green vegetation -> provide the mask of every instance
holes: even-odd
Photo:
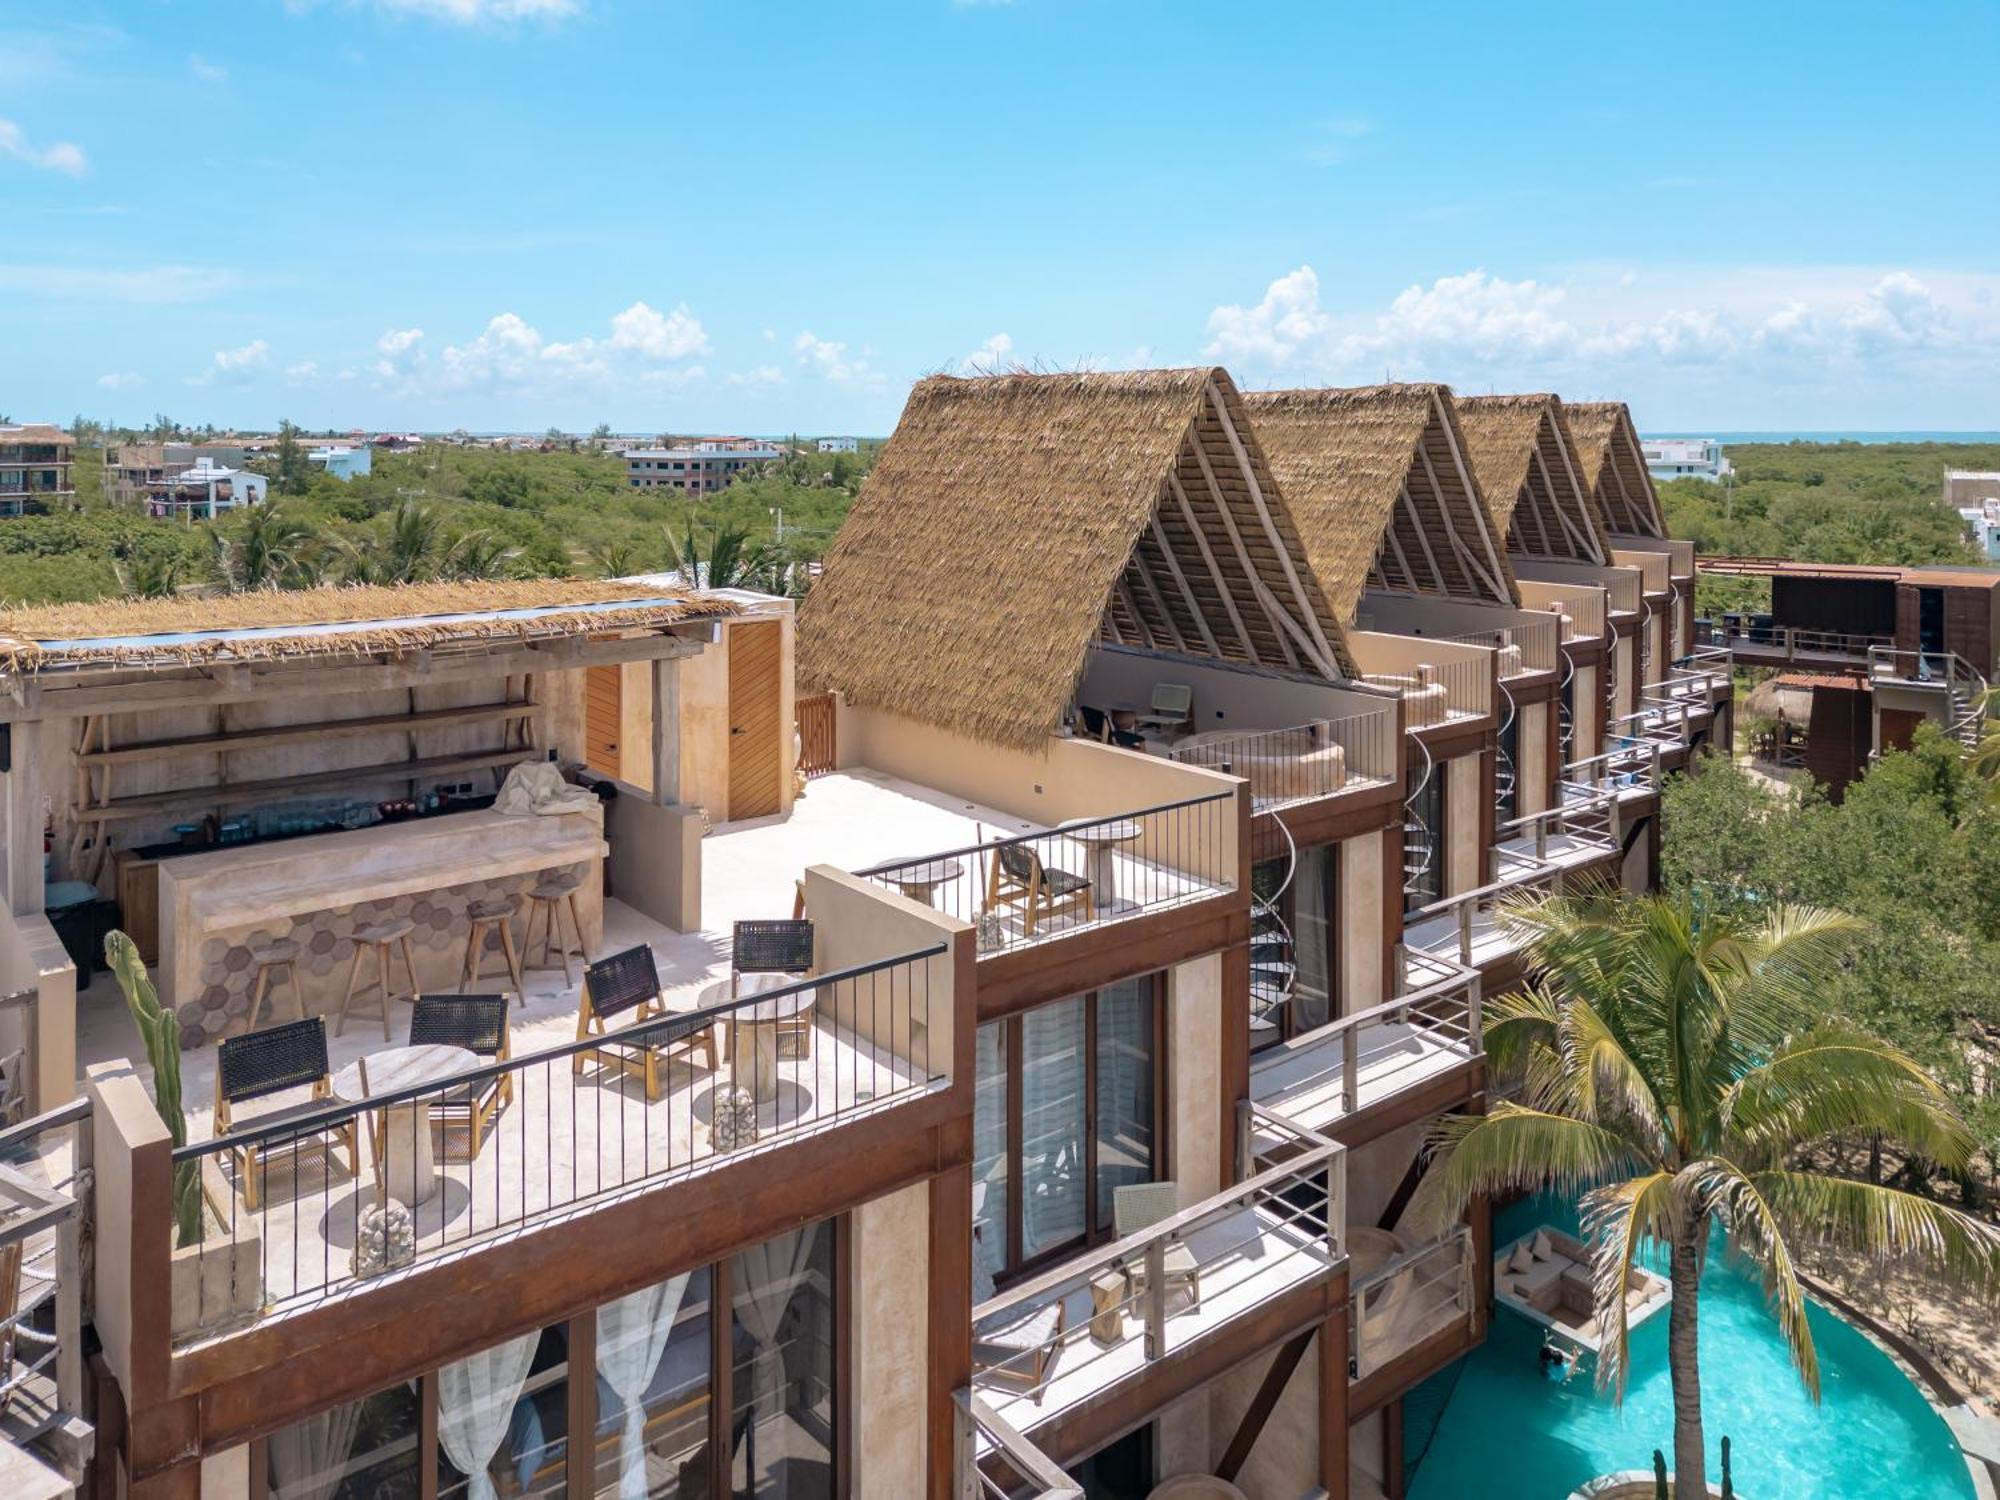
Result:
[[[803,586],[803,565],[822,558],[880,445],[852,454],[820,454],[808,444],[788,444],[786,457],[712,495],[690,498],[670,490],[632,490],[621,457],[570,440],[547,451],[518,452],[443,444],[376,454],[372,474],[343,483],[303,463],[306,440],[287,422],[283,441],[264,467],[274,483],[270,503],[207,522],[157,520],[104,503],[102,447],[80,447],[76,463],[78,504],[74,511],[9,520],[0,527],[0,600],[24,603],[83,600],[121,594],[158,594],[192,586],[241,588],[464,577],[610,575],[679,567],[693,550],[706,578],[711,560],[720,557],[719,579],[770,588]],[[173,432],[177,424],[162,416],[154,429]]]
[[[1519,1099],[1498,1099],[1487,1116],[1449,1116],[1432,1131],[1438,1153],[1418,1200],[1433,1227],[1455,1223],[1474,1199],[1548,1187],[1581,1195],[1585,1238],[1595,1245],[1594,1288],[1599,1327],[1612,1331],[1598,1359],[1597,1380],[1622,1392],[1628,1363],[1627,1299],[1640,1251],[1657,1246],[1669,1254],[1668,1356],[1673,1395],[1675,1493],[1707,1495],[1698,1347],[1700,1274],[1714,1230],[1759,1270],[1802,1383],[1817,1395],[1818,1364],[1795,1259],[1807,1245],[1846,1247],[1878,1258],[1907,1257],[1971,1284],[2000,1285],[2000,1237],[1975,1217],[1916,1192],[1812,1170],[1814,1155],[1831,1136],[1868,1136],[1948,1170],[1964,1169],[1975,1143],[1945,1094],[1911,1057],[1824,1009],[1821,998],[1859,945],[1865,924],[1825,909],[1776,904],[1728,909],[1687,896],[1603,894],[1535,898],[1510,908],[1501,919],[1526,942],[1534,984],[1489,1004],[1485,1045],[1497,1076],[1523,1080]]]
[[[1769,556],[1824,562],[1914,565],[1979,561],[1964,538],[1961,520],[1941,499],[1945,468],[2000,468],[2000,444],[1864,444],[1850,443],[1731,444],[1726,451],[1737,473],[1728,486],[1683,478],[1659,486],[1670,535],[1693,540],[1700,553],[1740,556]]]

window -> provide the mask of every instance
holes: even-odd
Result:
[[[1262,861],[1252,868],[1252,890],[1263,911],[1253,910],[1251,969],[1251,1043],[1253,1051],[1318,1028],[1334,1019],[1338,966],[1337,850],[1328,844],[1298,851],[1297,857]]]
[[[734,1377],[730,1428],[732,1448],[731,1495],[768,1500],[831,1500],[835,1492],[834,1443],[835,1284],[833,1226],[823,1223],[774,1238],[734,1259],[731,1296]]]
[[[324,1412],[273,1434],[265,1444],[261,1495],[274,1500],[369,1500],[378,1495],[416,1495],[419,1489],[421,1410],[418,1382],[412,1381]]]
[[[437,1494],[440,1500],[481,1500],[497,1491],[522,1498],[566,1495],[567,1491],[568,1377],[568,1325],[556,1325],[477,1353],[437,1372],[438,1414]],[[474,1483],[473,1474],[481,1475],[488,1483]]]
[[[980,1028],[976,1045],[974,1229],[975,1296],[1037,1262],[1110,1237],[1117,1187],[1154,1180],[1163,1157],[1160,1113],[1163,986],[1156,974],[1055,1002]]]
[[[650,1500],[692,1493],[687,1481],[707,1468],[712,1378],[712,1275],[706,1266],[599,1308],[596,1314],[596,1360],[599,1440],[596,1456],[596,1493],[607,1498],[622,1495],[624,1474],[635,1470]]]

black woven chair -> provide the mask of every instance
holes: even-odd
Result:
[[[332,1095],[324,1018],[311,1017],[225,1039],[218,1046],[218,1075],[215,1126],[219,1138],[227,1136],[240,1124],[259,1129],[320,1111]],[[358,1130],[355,1118],[295,1136],[249,1142],[235,1147],[230,1154],[249,1209],[259,1208],[263,1194],[262,1173],[267,1156],[339,1143],[347,1148],[350,1175],[358,1171]],[[309,1100],[260,1113],[246,1123],[235,1118],[238,1105],[300,1087],[310,1088]]]
[[[1032,936],[1040,917],[1052,918],[1070,910],[1081,910],[1086,921],[1094,919],[1094,895],[1090,879],[1058,868],[1047,868],[1037,850],[1029,843],[1009,842],[994,847],[995,860],[990,868],[984,911],[1007,905],[1022,910],[1025,935]]]
[[[739,920],[733,926],[731,996],[737,997],[742,974],[778,974],[805,977],[815,972],[815,928],[811,918]],[[794,1055],[809,1058],[812,1054],[813,1019],[808,1009],[777,1026],[779,1047],[789,1043]]]
[[[661,1092],[660,1062],[684,1054],[705,1053],[709,1070],[718,1068],[713,1021],[691,1019],[655,1026],[641,1038],[618,1043],[616,1030],[634,1028],[670,1015],[660,997],[661,988],[651,947],[642,944],[587,965],[579,1006],[578,1041],[594,1036],[611,1038],[614,1045],[602,1051],[574,1055],[573,1074],[581,1074],[588,1057],[643,1077],[647,1101],[658,1100]]]
[[[414,1004],[409,1037],[409,1045],[448,1045],[470,1050],[486,1063],[509,1060],[511,1053],[507,995],[501,994],[419,995]],[[513,1100],[512,1074],[504,1072],[495,1077],[460,1085],[444,1092],[432,1109],[432,1120],[447,1124],[462,1117],[469,1125],[466,1158],[475,1157],[493,1114]]]

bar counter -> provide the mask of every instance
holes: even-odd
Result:
[[[583,874],[577,897],[586,951],[595,952],[601,940],[603,835],[601,807],[552,816],[508,815],[485,809],[246,845],[217,847],[161,860],[158,867],[160,947],[158,971],[163,1003],[178,1011],[184,1047],[245,1030],[256,971],[251,949],[287,937],[300,944],[297,970],[307,1014],[333,1014],[339,1007],[354,959],[353,929],[393,917],[409,917],[419,985],[429,991],[456,989],[469,930],[467,903],[503,893],[523,898],[513,926],[518,945],[527,922],[526,892],[543,877],[564,870]],[[290,986],[279,984],[259,1024],[296,1014]],[[487,987],[511,989],[511,980],[489,977]],[[374,974],[372,962],[362,970],[364,984]],[[402,979],[400,956],[391,973]]]

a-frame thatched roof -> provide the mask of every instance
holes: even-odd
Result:
[[[1662,512],[1629,411],[1623,402],[1565,403],[1564,412],[1585,490],[1595,505],[1608,533],[1655,538],[1666,537]]]
[[[1489,510],[1511,553],[1530,558],[1602,564],[1608,560],[1608,547],[1596,507],[1587,500],[1573,457],[1559,397],[1547,394],[1458,398],[1456,412],[1470,462]]]
[[[1499,533],[1490,521],[1463,449],[1448,388],[1433,384],[1396,384],[1352,389],[1310,389],[1246,394],[1245,401],[1306,544],[1308,558],[1345,624],[1353,624],[1361,594],[1369,587],[1503,605],[1518,604],[1518,593]]]
[[[888,710],[992,743],[1031,747],[1059,728],[1094,641],[1339,676],[1356,675],[1333,612],[1315,579],[1233,384],[1220,368],[1125,373],[1010,374],[973,378],[935,376],[919,382],[799,613],[797,673],[802,690],[838,689],[856,706]]]

